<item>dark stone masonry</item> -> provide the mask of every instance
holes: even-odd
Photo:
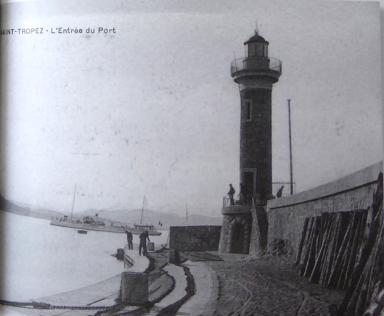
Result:
[[[171,226],[169,234],[169,244],[170,248],[178,250],[187,251],[215,251],[218,249],[221,227],[222,226]]]

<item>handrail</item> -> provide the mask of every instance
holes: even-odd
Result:
[[[237,72],[249,70],[260,71],[266,70],[269,71],[276,71],[280,75],[282,71],[282,62],[276,58],[270,57],[264,57],[254,56],[252,57],[247,57],[234,59],[231,63],[231,76],[234,76]]]
[[[248,205],[250,204],[248,201],[248,203],[244,201],[237,200],[233,201],[236,203],[232,205],[231,202],[230,198],[226,196],[223,196],[223,208],[231,207],[233,206],[237,206],[241,205],[240,206]]]
[[[223,196],[223,208],[231,206],[229,197]]]

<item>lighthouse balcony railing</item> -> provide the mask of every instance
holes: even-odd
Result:
[[[232,61],[231,66],[231,75],[233,76],[237,73],[243,71],[274,71],[281,75],[282,69],[282,62],[276,58],[268,57],[264,57],[255,56],[251,57],[238,58]]]
[[[251,206],[251,202],[247,203],[244,201],[235,200],[233,205],[231,202],[230,198],[224,195],[223,200],[222,212],[225,216],[225,214],[238,214],[249,213]]]
[[[229,198],[225,196],[223,198],[223,203],[222,207],[225,208],[231,206],[231,203],[230,198]]]
[[[234,204],[232,204],[231,199],[229,197],[225,196],[223,198],[223,203],[222,207],[225,208],[234,206],[238,206],[251,205],[252,201],[248,201],[237,199],[239,200],[234,199]]]

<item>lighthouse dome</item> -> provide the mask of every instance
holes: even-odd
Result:
[[[269,43],[261,36],[259,35],[257,31],[255,31],[255,34],[251,37],[243,44],[247,46],[248,56],[249,57],[268,57],[268,47]]]
[[[261,36],[256,32],[254,32],[256,33],[245,42],[244,41],[244,45],[248,45],[250,43],[264,43],[269,44],[268,41],[267,41]]]

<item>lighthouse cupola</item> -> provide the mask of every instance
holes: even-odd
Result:
[[[255,35],[254,35],[245,42],[244,45],[247,46],[247,57],[268,57],[268,47],[269,43],[262,36],[258,35],[257,31],[255,31]]]

